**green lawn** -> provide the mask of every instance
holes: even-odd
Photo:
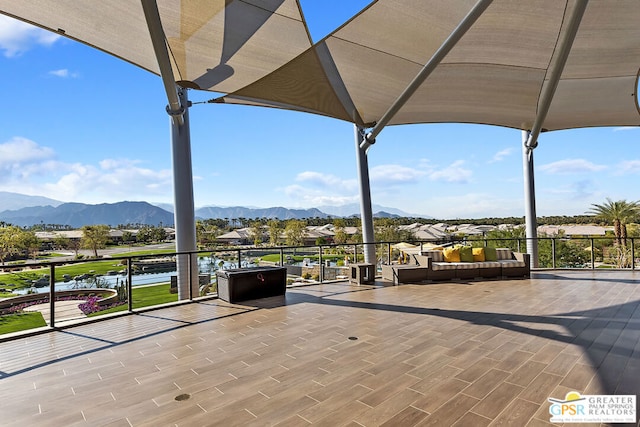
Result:
[[[306,258],[317,262],[320,256],[316,255],[291,255],[287,254],[285,257],[288,255],[292,258],[294,262],[302,262]],[[280,254],[268,254],[260,257],[260,259],[264,261],[269,262],[280,263]],[[344,255],[323,255],[323,262],[327,260],[334,261],[344,260]]]
[[[20,313],[0,316],[0,334],[4,334],[41,327],[46,326],[45,320],[40,312],[32,312],[30,313]]]
[[[133,304],[134,308],[140,308],[174,302],[178,300],[178,294],[172,294],[169,292],[170,286],[168,283],[160,285],[139,287],[133,287]],[[47,325],[40,312],[34,312],[32,313],[20,313],[0,316],[0,334],[15,332],[45,326]],[[89,317],[127,310],[128,306],[125,304],[110,309],[90,314]]]
[[[19,295],[9,292],[0,292],[0,298],[6,298],[18,296]]]
[[[91,272],[97,275],[103,275],[112,270],[119,271],[126,270],[126,266],[120,264],[125,260],[117,260],[109,258],[104,258],[101,260],[93,260],[76,264],[60,266],[55,268],[55,277],[56,281],[62,281],[65,274],[73,277]],[[46,274],[51,270],[47,267],[3,274],[0,274],[0,287],[15,289],[30,287],[29,280],[36,280]],[[175,250],[142,250],[134,252],[129,252],[121,254],[123,256],[130,256],[134,257],[150,255],[160,255],[175,252]]]
[[[171,294],[169,291],[170,287],[169,283],[160,285],[139,287],[134,287],[132,291],[134,309],[178,301],[178,294]],[[128,308],[126,304],[91,314],[88,316],[90,317],[122,311],[126,311]]]

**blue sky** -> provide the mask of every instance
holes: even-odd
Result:
[[[4,102],[0,130],[0,190],[48,197],[67,202],[100,203],[133,200],[168,203],[173,202],[169,119],[164,109],[167,102],[159,77],[91,48],[0,16],[0,85]],[[304,208],[359,203],[353,125],[315,115],[252,107],[201,103],[190,108],[195,206],[205,205]],[[443,219],[524,216],[521,139],[521,131],[488,126],[453,124],[386,127],[368,153],[373,204]],[[535,153],[537,215],[581,215],[594,203],[602,203],[606,198],[640,200],[640,151],[636,148],[640,135],[640,128],[597,128],[543,133]],[[302,1],[302,6],[316,40],[343,22],[367,1],[334,2],[351,8],[326,16],[326,2]],[[190,91],[190,99],[195,102],[213,98],[211,93]]]

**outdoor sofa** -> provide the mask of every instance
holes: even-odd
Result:
[[[394,264],[382,266],[382,278],[394,284],[454,280],[466,280],[496,278],[529,277],[530,273],[530,254],[515,252],[508,248],[472,248],[468,246],[459,246],[457,247],[423,251],[419,254],[411,255],[411,264]]]

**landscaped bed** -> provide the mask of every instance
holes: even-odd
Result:
[[[33,294],[31,300],[17,303],[12,311],[0,316],[0,334],[4,334],[47,326],[40,312],[28,313],[20,311],[30,305],[48,302],[48,294],[42,295]],[[134,308],[142,308],[178,301],[178,295],[170,292],[170,284],[166,283],[158,285],[134,287],[132,291]],[[84,291],[85,295],[68,296],[60,298],[60,300],[77,299],[80,307],[88,317],[91,317],[128,310],[127,300],[114,301],[106,308],[97,304],[100,297],[89,296],[89,293],[96,294],[101,291],[114,292],[109,289],[90,289]]]

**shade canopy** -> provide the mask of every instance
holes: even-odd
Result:
[[[369,127],[378,121],[473,6],[474,2],[459,0],[379,0],[355,17],[351,21],[286,65],[260,80],[224,98],[224,102],[256,103],[315,112]],[[490,124],[526,130],[530,130],[537,115],[541,96],[557,56],[558,44],[567,28],[567,18],[574,6],[574,1],[542,0],[495,0],[388,124],[452,122]],[[587,6],[544,124],[546,130],[601,126],[640,125],[636,90],[640,60],[640,8],[636,0],[608,1],[592,0]]]
[[[184,87],[227,93],[237,90],[263,77],[310,48],[312,44],[297,0],[156,0],[176,82]],[[156,74],[160,72],[140,0],[111,0],[89,1],[65,0],[32,0],[26,1],[0,0],[0,13],[22,20],[79,41],[118,57]]]
[[[325,115],[369,127],[378,121],[476,3],[472,0],[376,0],[336,31],[313,46],[297,0],[157,0],[158,6],[176,82],[181,86],[223,93],[216,101],[291,109]],[[495,0],[388,123],[395,124],[451,122],[487,124],[530,130],[537,116],[541,96],[558,55],[558,43],[563,37],[575,0]],[[637,91],[640,62],[640,8],[637,0],[589,1],[542,128],[549,130],[601,126],[640,126]],[[74,38],[158,74],[158,67],[139,0],[103,0],[99,2],[78,2],[74,0],[0,0],[0,12]]]

